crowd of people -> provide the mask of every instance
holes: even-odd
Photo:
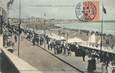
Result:
[[[17,43],[18,37],[17,38],[18,34],[15,30],[17,29],[13,29],[7,28],[5,30],[4,28],[3,39],[3,46],[7,48],[8,47],[9,47],[8,51],[9,50],[13,52],[13,50],[17,49],[15,47],[16,41]]]
[[[3,46],[14,46],[14,45],[17,41],[18,36],[17,38],[17,36],[23,32],[25,35],[27,40],[31,41],[34,47],[35,45],[40,46],[46,45],[48,49],[49,50],[53,51],[55,55],[62,54],[67,56],[71,56],[72,54],[72,52],[74,52],[76,57],[79,56],[83,58],[83,61],[85,61],[85,56],[87,56],[91,59],[88,60],[88,65],[87,69],[89,72],[90,73],[91,73],[96,70],[96,64],[98,60],[104,64],[106,69],[107,69],[108,66],[110,62],[112,62],[114,59],[115,54],[114,56],[114,54],[101,51],[97,50],[93,50],[90,48],[81,46],[77,43],[68,43],[64,41],[66,40],[59,40],[53,39],[44,34],[38,34],[32,31],[28,30],[21,29],[21,31],[19,30],[15,27],[16,28],[10,29],[5,30],[6,33],[4,33],[3,38],[4,41],[3,44],[4,42]]]
[[[49,35],[42,34],[38,34],[30,31],[26,31],[27,36],[26,39],[31,40],[34,46],[35,45],[41,46],[45,44],[46,45],[47,45],[48,50],[50,50],[54,52],[54,54],[61,54],[69,56],[71,56],[71,53],[74,52],[75,54],[75,56],[79,56],[83,58],[83,61],[85,61],[85,56],[87,56],[91,59],[88,60],[88,65],[87,70],[91,73],[96,70],[96,65],[97,61],[98,61],[102,62],[105,66],[106,71],[107,70],[109,63],[113,61],[114,59],[114,57],[115,55],[111,53],[105,52],[98,50],[94,50],[90,48],[81,46],[77,43],[66,43],[65,40],[59,40],[53,39],[49,37],[47,36]]]

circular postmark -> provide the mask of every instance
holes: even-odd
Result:
[[[90,21],[94,20],[95,16],[96,18],[97,9],[95,5],[94,6],[93,2],[89,1],[84,1],[86,2],[81,2],[77,4],[75,9],[76,17],[81,21]]]

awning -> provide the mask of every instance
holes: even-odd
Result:
[[[68,39],[67,43],[68,42],[69,43],[80,42],[86,42],[81,39],[76,37],[71,39]]]
[[[64,40],[66,39],[62,36],[59,36],[55,34],[50,34],[52,35],[48,34],[48,38],[49,37],[56,40]]]

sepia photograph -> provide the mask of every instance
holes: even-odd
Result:
[[[0,73],[115,73],[115,10],[114,8],[115,4],[115,0],[0,0]]]

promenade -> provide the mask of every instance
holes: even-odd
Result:
[[[37,46],[32,46],[32,43],[25,39],[21,39],[21,41],[19,53],[19,57],[26,61],[33,66],[41,71],[41,72],[46,73],[80,73],[80,72],[67,64],[61,61],[52,55],[45,51],[41,48]],[[17,55],[18,50],[16,49],[17,50],[13,53],[16,55]]]
[[[19,50],[18,47],[18,43],[19,42],[15,43],[15,47],[16,51],[15,49],[14,54],[18,56],[18,51],[19,53],[19,57],[26,61],[33,66],[41,71],[41,72],[46,73],[71,73],[69,72],[74,73],[88,73],[87,69],[88,65],[88,60],[91,58],[86,55],[85,60],[84,62],[82,58],[83,57],[75,56],[75,52],[71,52],[72,54],[73,55],[69,56],[65,54],[63,54],[63,52],[60,54],[54,54],[54,49],[50,50],[49,51],[48,46],[47,44],[43,42],[42,46],[35,45],[34,46],[32,42],[32,38],[30,39],[26,39],[26,35],[22,34],[21,33],[20,48]],[[100,64],[100,61],[96,60],[96,70],[92,73],[103,73],[102,66],[102,61]]]
[[[41,71],[43,71],[43,73],[71,73],[69,72],[74,73],[78,73],[82,72],[83,73],[87,73],[87,69],[88,61],[89,59],[87,55],[85,58],[85,63],[82,59],[82,57],[76,57],[74,53],[73,52],[71,56],[69,56],[61,54],[56,55],[54,54],[54,50],[50,51],[52,50],[48,50],[47,45],[43,46],[45,45],[39,46],[33,46],[31,41],[26,40],[28,39],[23,38],[22,40],[21,38],[21,43],[19,53],[19,57],[23,59],[33,66],[40,70]],[[96,66],[96,70],[95,73],[102,73],[102,64],[98,62],[97,62]],[[17,50],[13,53],[17,55],[18,54],[18,50],[16,49]]]

